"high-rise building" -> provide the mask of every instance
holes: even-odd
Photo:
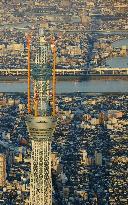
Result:
[[[99,166],[102,165],[102,153],[95,151],[95,164]]]
[[[6,177],[6,158],[4,154],[0,154],[0,187],[3,187],[5,185]]]
[[[51,147],[52,135],[54,131],[56,123],[55,117],[51,115],[50,102],[50,87],[49,82],[52,71],[48,65],[48,58],[49,46],[44,37],[41,31],[40,35],[38,51],[36,55],[36,59],[35,64],[32,69],[32,74],[34,81],[34,108],[35,114],[27,116],[27,125],[29,132],[32,144],[31,163],[30,187],[30,205],[52,205],[52,189],[51,166]]]
[[[81,163],[85,163],[83,164],[88,165],[88,158],[87,151],[85,150],[81,150],[82,154],[82,159]]]
[[[55,152],[51,154],[51,156],[52,168],[57,171],[60,161],[59,157],[57,156],[57,152],[56,154]]]

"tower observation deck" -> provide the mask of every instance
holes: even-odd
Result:
[[[35,64],[32,68],[32,75],[34,82],[34,115],[31,114],[27,116],[26,122],[32,144],[31,161],[30,187],[30,205],[52,205],[52,188],[51,167],[51,146],[52,136],[56,125],[56,121],[55,117],[51,115],[50,98],[50,85],[49,81],[52,74],[52,69],[48,65],[48,55],[50,48],[43,35],[44,34],[40,34],[38,49],[36,56]]]

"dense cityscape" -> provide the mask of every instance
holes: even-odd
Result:
[[[26,35],[30,33],[32,37],[31,42],[32,46],[31,59],[31,63],[33,63],[35,59],[35,54],[37,47],[37,41],[39,34],[39,28],[45,29],[47,38],[50,39],[53,33],[55,34],[57,51],[57,68],[75,69],[80,68],[88,69],[88,68],[93,70],[94,67],[113,67],[113,61],[115,67],[127,68],[128,60],[127,62],[128,40],[128,24],[127,20],[128,12],[128,8],[127,1],[124,0],[120,1],[105,1],[103,0],[99,1],[95,0],[89,1],[72,1],[68,0],[62,1],[51,1],[53,0],[45,1],[21,1],[19,0],[7,2],[3,0],[1,3],[1,22],[0,33],[2,37],[0,44],[0,48],[1,58],[0,65],[2,69],[21,68],[27,68],[26,39]],[[123,64],[119,63],[121,57],[124,59]],[[105,60],[110,58],[110,61]]]
[[[0,33],[1,37],[0,42],[0,205],[127,205],[128,201],[127,194],[127,167],[128,159],[127,146],[128,134],[127,130],[128,124],[128,33],[128,4],[127,0],[41,0],[1,0],[0,5]]]
[[[79,94],[73,95],[75,94],[59,95],[57,99],[58,105],[58,120],[56,130],[54,134],[52,145],[52,164],[53,186],[53,204],[116,204],[123,205],[127,204],[127,195],[126,190],[127,184],[126,180],[127,148],[126,144],[127,138],[127,127],[128,123],[127,118],[127,108],[128,96],[124,94],[106,95],[92,94],[88,95],[84,93]],[[3,199],[3,204],[27,204],[29,193],[30,151],[31,153],[31,146],[24,120],[24,108],[26,104],[26,99],[24,95],[6,94],[1,93],[1,118],[0,122],[1,130],[1,163],[4,163],[1,167],[1,185],[3,185],[3,192],[1,189],[1,199]],[[5,172],[5,159],[7,163]]]

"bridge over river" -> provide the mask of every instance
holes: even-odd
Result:
[[[80,69],[81,68],[77,69],[70,69],[72,68],[68,69],[64,68],[60,69],[56,69],[56,74],[59,75],[81,75],[79,76],[84,75],[91,75],[89,76],[94,75],[120,75],[120,76],[124,75],[128,75],[128,68],[115,68],[99,67],[95,67],[97,68],[89,69],[82,69],[84,68]],[[0,76],[4,76],[13,75],[20,76],[18,75],[26,76],[27,74],[27,67],[26,69],[18,68],[8,68],[4,69],[0,69]]]

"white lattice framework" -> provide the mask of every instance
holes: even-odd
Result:
[[[56,120],[51,116],[36,117],[32,116],[28,116],[27,121],[27,125],[30,135],[30,137],[32,141],[31,164],[30,185],[30,205],[52,205],[52,188],[51,167],[51,145],[52,137],[56,124]]]
[[[52,190],[51,171],[51,157],[50,159],[51,153],[51,143],[52,142],[43,140],[44,141],[32,141],[32,153],[31,158],[32,156],[31,165],[30,190],[30,204],[33,205],[52,205]]]

